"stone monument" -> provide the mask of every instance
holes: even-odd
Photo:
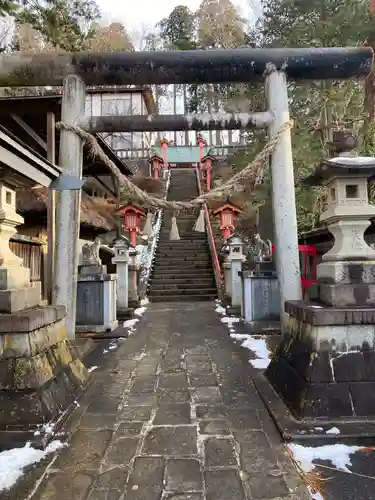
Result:
[[[253,244],[255,251],[253,258],[249,264],[243,267],[242,271],[239,273],[242,280],[242,290],[241,315],[247,323],[257,330],[278,330],[280,327],[280,297],[277,277],[272,258],[272,245],[271,241],[262,239],[258,232],[253,237]]]
[[[116,318],[116,274],[107,274],[107,267],[103,265],[99,256],[100,244],[100,239],[98,237],[92,244],[86,243],[82,248],[83,264],[78,267],[79,273],[77,287],[77,306],[76,331],[82,333],[102,333],[111,331],[118,326],[118,322]]]
[[[8,183],[0,182],[0,371],[0,445],[2,449],[19,446],[28,441],[43,446],[50,437],[45,431],[47,423],[57,431],[67,415],[69,409],[75,407],[74,402],[87,385],[89,374],[79,358],[76,351],[67,339],[65,324],[66,311],[63,306],[55,305],[41,306],[41,282],[30,284],[30,270],[23,266],[23,260],[13,254],[9,247],[9,238],[16,233],[16,227],[23,223],[23,218],[16,213],[16,194],[10,174],[7,178]]]
[[[313,175],[306,180],[308,185],[322,184],[326,190],[327,197],[321,219],[335,238],[334,246],[323,257],[317,269],[317,285],[308,289],[310,301],[286,301],[285,310],[289,316],[287,329],[279,349],[266,371],[266,375],[274,387],[282,396],[296,417],[303,418],[349,419],[360,417],[375,417],[375,251],[364,241],[364,232],[370,224],[369,219],[375,217],[375,206],[368,203],[368,180],[375,172],[375,158],[340,156],[322,162]]]

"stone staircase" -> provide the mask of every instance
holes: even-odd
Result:
[[[206,234],[193,231],[193,227],[199,214],[199,210],[193,210],[177,216],[177,223],[180,237],[179,241],[169,241],[169,235],[171,224],[172,212],[165,209],[158,246],[156,250],[151,277],[148,296],[151,302],[190,301],[197,301],[212,300],[216,298],[217,294],[210,252]],[[198,196],[198,191],[195,169],[172,169],[170,185],[168,195],[168,200],[188,201]]]

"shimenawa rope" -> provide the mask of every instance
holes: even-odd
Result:
[[[256,156],[254,160],[243,169],[222,185],[188,202],[170,201],[166,200],[150,195],[131,182],[129,178],[122,174],[112,160],[110,160],[98,143],[97,139],[92,135],[78,126],[61,122],[57,123],[56,126],[59,130],[64,130],[76,133],[88,147],[91,156],[100,158],[103,162],[111,171],[126,190],[134,199],[149,207],[160,208],[169,208],[176,212],[186,209],[198,207],[209,201],[224,200],[229,198],[233,193],[243,191],[250,182],[253,188],[260,184],[263,179],[264,163],[274,151],[283,133],[293,127],[293,120],[286,121],[278,132],[269,140],[260,153]]]

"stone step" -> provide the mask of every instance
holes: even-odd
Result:
[[[167,262],[172,261],[194,261],[196,260],[201,261],[210,260],[211,256],[209,255],[208,251],[198,251],[186,250],[184,251],[157,252],[156,251],[155,258],[158,260],[166,260]]]
[[[193,261],[187,261],[175,260],[173,261],[169,260],[169,261],[162,262],[154,261],[154,268],[171,269],[187,268],[192,270],[197,269],[204,268],[211,269],[212,267],[211,262],[207,260]]]
[[[202,285],[206,286],[210,285],[215,286],[215,281],[213,276],[211,272],[211,275],[204,276],[198,275],[194,277],[189,276],[183,277],[176,275],[172,275],[176,277],[171,278],[170,275],[164,276],[154,277],[152,280],[155,285],[160,286],[171,286],[175,285],[177,286],[182,284],[186,285],[193,285],[198,282]]]
[[[209,267],[203,268],[197,270],[193,269],[179,268],[181,267],[173,268],[169,268],[165,269],[157,267],[153,268],[152,276],[156,278],[157,277],[164,277],[168,278],[172,277],[181,278],[190,277],[188,278],[204,277],[213,276],[213,269],[210,265]]]
[[[164,293],[165,292],[184,293],[189,291],[200,290],[206,290],[215,291],[216,289],[215,283],[205,283],[204,281],[201,283],[189,283],[169,284],[153,283],[151,289],[153,293],[160,292]]]
[[[161,295],[150,297],[149,298],[151,302],[191,302],[210,301],[214,301],[217,297],[217,293],[213,294],[203,295],[180,295],[176,294],[173,296],[165,296]]]
[[[199,296],[200,295],[214,295],[217,293],[215,287],[208,288],[199,288],[181,289],[178,290],[178,295],[184,296],[187,295]],[[154,290],[152,287],[148,295],[150,297],[161,295],[166,296],[172,296],[176,295],[176,290],[172,289],[168,290]]]

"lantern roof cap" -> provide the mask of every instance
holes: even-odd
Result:
[[[169,145],[170,141],[168,139],[164,138],[160,140],[160,145],[164,144]]]
[[[197,138],[197,144],[202,143],[206,145],[207,145],[207,142],[200,134]]]
[[[236,244],[243,243],[241,236],[237,233],[236,232],[232,234],[225,240],[224,245],[230,245],[233,241],[233,243],[235,242]],[[238,241],[234,242],[236,241],[234,240],[240,240]]]
[[[201,158],[201,162],[203,162],[207,160],[208,159],[210,159],[214,161],[216,160],[216,157],[215,157],[208,153],[209,154],[207,154]]]
[[[236,205],[228,200],[227,202],[226,202],[215,210],[213,211],[213,215],[216,215],[224,211],[225,210],[230,210],[238,214],[243,213],[243,210],[241,209]]]
[[[165,162],[164,161],[158,154],[154,153],[149,159],[148,161],[150,164],[153,160],[157,160],[161,163]]]
[[[338,156],[338,157],[323,160],[311,175],[304,179],[303,184],[306,185],[315,185],[324,184],[325,182],[333,177],[364,177],[368,178],[373,176],[375,173],[375,157],[357,156]]]
[[[122,235],[119,235],[114,239],[113,246],[116,247],[124,245],[128,248],[132,246],[130,241],[126,236],[121,234]]]
[[[130,211],[132,211],[142,216],[145,216],[145,212],[140,208],[133,204],[126,204],[128,205],[124,205],[117,210],[116,213],[117,215],[121,215],[125,214]]]

